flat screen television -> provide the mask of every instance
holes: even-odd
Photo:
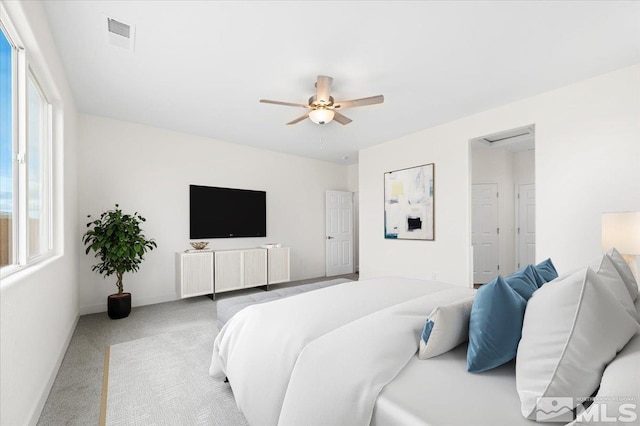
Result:
[[[260,191],[194,185],[190,185],[190,239],[223,238],[250,237],[266,237],[266,192]]]

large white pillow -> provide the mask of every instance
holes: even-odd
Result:
[[[615,296],[625,309],[633,318],[638,319],[636,309],[623,279],[619,273],[611,258],[605,254],[602,258],[599,267],[595,269],[597,275],[602,281],[605,286],[613,292]]]
[[[639,290],[638,288],[638,284],[629,266],[626,261],[623,257],[614,247],[605,253],[610,257],[624,281],[630,294],[633,301],[635,301],[638,297]]]
[[[583,413],[579,410],[577,420],[573,422],[568,426],[599,425],[625,424],[640,424],[640,334],[636,334],[609,365],[605,369],[601,380],[600,387],[592,405]]]
[[[438,306],[431,312],[427,319],[421,336],[419,353],[418,354],[419,359],[427,359],[447,352],[464,342],[468,339],[469,320],[474,298],[473,296],[460,300],[450,304]]]
[[[557,280],[541,287],[528,302],[516,360],[516,384],[521,403],[521,410],[524,417],[535,420],[538,413],[538,397],[567,397],[578,398],[591,396],[598,387],[605,367],[625,345],[637,331],[639,326],[637,320],[630,316],[621,303],[603,281],[592,269],[585,268],[561,280]]]

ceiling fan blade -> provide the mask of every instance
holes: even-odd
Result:
[[[309,108],[309,106],[304,104],[295,103],[278,101],[263,99],[262,98],[259,102],[263,103],[280,105],[298,107]]]
[[[317,78],[316,87],[316,102],[325,104],[329,103],[330,99],[330,91],[333,79],[331,77],[319,75]]]
[[[333,120],[334,120],[343,125],[346,125],[352,122],[352,120],[342,114],[338,112],[334,111],[334,116]]]
[[[308,118],[309,113],[307,113],[287,123],[287,125],[292,125],[304,120],[304,119]]]
[[[334,105],[334,109],[343,109],[363,106],[384,103],[384,95],[379,95],[375,96],[364,98],[352,100],[337,102]]]

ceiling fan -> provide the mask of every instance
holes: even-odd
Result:
[[[337,111],[348,108],[384,103],[384,99],[383,95],[345,101],[336,102],[330,94],[331,86],[333,79],[327,76],[319,75],[315,84],[316,90],[316,94],[310,97],[307,104],[285,102],[263,99],[259,102],[265,103],[306,108],[310,110],[303,115],[287,123],[287,125],[293,125],[307,118],[318,124],[326,124],[333,120],[343,125],[349,124],[352,120]]]

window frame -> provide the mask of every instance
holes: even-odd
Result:
[[[28,125],[23,139],[24,145],[20,150],[25,158],[23,166],[25,175],[23,183],[25,194],[23,198],[25,205],[23,209],[24,214],[22,218],[26,225],[25,242],[20,246],[25,248],[25,258],[27,264],[32,264],[50,256],[53,250],[52,237],[53,218],[52,214],[53,172],[53,154],[53,106],[34,71],[31,63],[27,60],[26,81],[25,104],[27,104],[27,114],[24,119],[28,120],[28,101],[26,98],[28,95],[28,82],[30,77],[43,102],[45,103],[43,113],[45,122],[41,129],[44,133],[45,141],[40,141],[44,156],[41,160],[43,164],[43,176],[41,178],[42,187],[45,192],[43,199],[46,206],[44,212],[46,216],[44,219],[46,228],[44,233],[46,237],[46,250],[33,255],[29,255],[29,207],[28,207],[30,183],[28,149],[29,151],[29,132]],[[40,223],[38,232],[42,238],[42,226]]]
[[[4,6],[0,3],[0,28],[12,48],[12,85],[12,97],[11,104],[12,110],[11,149],[12,175],[12,215],[9,264],[0,267],[0,278],[4,278],[17,272],[22,271],[55,255],[54,227],[55,223],[54,210],[54,182],[55,174],[54,151],[54,106],[46,86],[42,84],[43,80],[39,76],[35,62],[31,60],[21,40],[6,13]],[[29,256],[28,201],[29,194],[28,167],[28,83],[30,78],[45,103],[44,107],[45,121],[42,131],[45,140],[41,142],[44,153],[43,159],[45,172],[42,181],[42,187],[45,192],[46,214],[44,218],[46,222],[45,236],[47,240],[46,247],[42,252]]]

